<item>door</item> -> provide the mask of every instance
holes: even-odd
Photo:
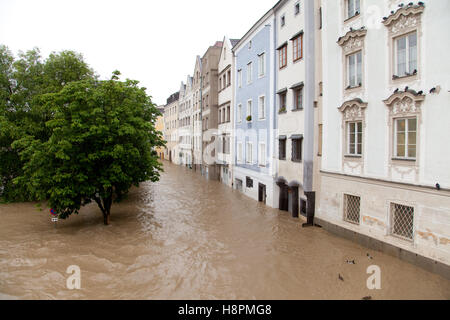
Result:
[[[266,191],[266,186],[262,184],[259,184],[259,202],[264,202],[262,203],[266,204],[266,200],[267,196]]]

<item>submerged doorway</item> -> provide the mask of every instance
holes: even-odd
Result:
[[[259,182],[259,186],[258,190],[259,190],[258,194],[259,194],[258,198],[259,202],[264,202],[262,203],[266,204],[267,195],[266,190],[266,186],[260,183]]]

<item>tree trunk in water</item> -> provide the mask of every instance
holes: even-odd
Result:
[[[109,213],[104,213],[104,225],[107,226],[110,224],[110,213],[108,212]]]

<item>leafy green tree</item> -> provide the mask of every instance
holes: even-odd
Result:
[[[24,163],[24,174],[14,181],[23,186],[38,199],[49,201],[49,205],[58,213],[60,218],[65,219],[74,213],[78,213],[81,207],[95,201],[103,213],[105,226],[109,224],[112,203],[121,201],[133,185],[138,187],[140,183],[148,180],[157,181],[162,167],[152,148],[165,145],[160,134],[155,128],[155,122],[159,112],[143,88],[139,87],[137,81],[128,80],[121,82],[118,78],[119,73],[115,72],[111,80],[107,81],[87,80],[69,83],[60,92],[49,94],[42,98],[46,106],[55,116],[45,124],[52,133],[47,141],[41,141],[30,136],[25,137],[14,143],[13,147],[22,150],[20,154]]]
[[[53,53],[43,62],[39,49],[35,48],[26,52],[19,52],[17,61],[6,46],[0,45],[0,198],[7,201],[20,201],[33,200],[32,195],[17,185],[13,184],[13,179],[21,175],[24,164],[19,157],[20,149],[12,149],[13,142],[26,136],[46,142],[50,136],[50,132],[45,123],[53,118],[53,114],[46,103],[42,98],[45,94],[58,92],[70,82],[97,78],[89,67],[81,55],[71,51],[63,51],[59,53]]]

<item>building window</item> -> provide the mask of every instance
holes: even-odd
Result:
[[[286,112],[286,102],[287,98],[286,96],[286,92],[281,92],[283,93],[279,93],[279,112],[281,113]]]
[[[242,70],[238,70],[238,87],[241,88],[242,86]]]
[[[281,69],[287,66],[287,45],[284,46],[278,50],[279,52],[279,68]]]
[[[400,119],[395,119],[395,132],[394,136],[395,140],[394,147],[395,145],[394,157],[402,159],[409,159],[414,160],[416,159],[417,143],[417,118],[404,118]]]
[[[403,239],[412,241],[414,237],[414,208],[409,206],[393,203],[391,203],[391,234],[399,237]]]
[[[360,14],[360,0],[347,0],[347,17],[348,19],[355,16]]]
[[[228,84],[226,85],[230,86],[231,84],[231,72],[229,69],[228,74]]]
[[[292,161],[295,162],[301,162],[302,160],[302,143],[303,139],[300,137],[294,137],[296,138],[292,138]]]
[[[300,12],[300,4],[298,1],[295,5],[295,10],[294,8],[295,12],[295,15],[298,15]]]
[[[351,223],[360,224],[360,208],[361,198],[357,196],[354,196],[345,194],[344,197],[344,220]]]
[[[362,85],[362,52],[360,51],[353,54],[347,56],[347,64],[348,84],[348,88],[350,88],[357,87]]]
[[[226,121],[229,122],[231,121],[231,116],[230,118],[231,113],[231,111],[230,113],[231,109],[229,105],[228,105],[226,109]]]
[[[285,137],[279,139],[279,160],[286,160],[286,143],[287,141]]]
[[[247,103],[247,121],[251,121],[252,115],[252,100],[248,100]]]
[[[417,33],[415,32],[395,39],[396,55],[395,53],[396,65],[396,76],[400,77],[412,75],[417,73],[418,66],[417,65]]]
[[[285,16],[286,15],[282,15],[280,20],[281,24],[281,27],[285,26],[286,21]]]
[[[246,187],[249,188],[253,188],[253,181],[250,177],[246,177]]]
[[[237,145],[237,159],[238,163],[242,163],[243,150],[243,146],[242,143],[239,142]]]
[[[265,109],[265,96],[260,96],[258,102],[258,107],[259,113],[258,111],[259,119],[261,120],[265,119],[266,115],[265,114],[266,107]]]
[[[293,39],[293,60],[294,62],[298,60],[302,59],[303,53],[303,35],[301,35]]]
[[[259,77],[263,77],[265,74],[266,65],[265,64],[265,53],[262,53],[258,58],[258,75]]]
[[[239,104],[237,110],[237,118],[238,122],[242,122],[242,104]]]
[[[248,164],[252,164],[253,162],[253,151],[252,144],[251,142],[247,142],[246,149],[246,161]]]
[[[294,89],[294,110],[298,110],[303,109],[303,88],[302,87]]]
[[[247,84],[250,84],[252,81],[252,62],[250,62],[247,66]]]
[[[260,143],[259,146],[259,165],[265,167],[266,165],[266,147],[265,143]]]
[[[363,155],[362,154],[362,136],[363,138],[362,129],[362,121],[359,121],[355,122],[348,122],[347,125],[348,139],[347,137],[348,143],[348,149],[347,151],[348,155],[359,156]]]

